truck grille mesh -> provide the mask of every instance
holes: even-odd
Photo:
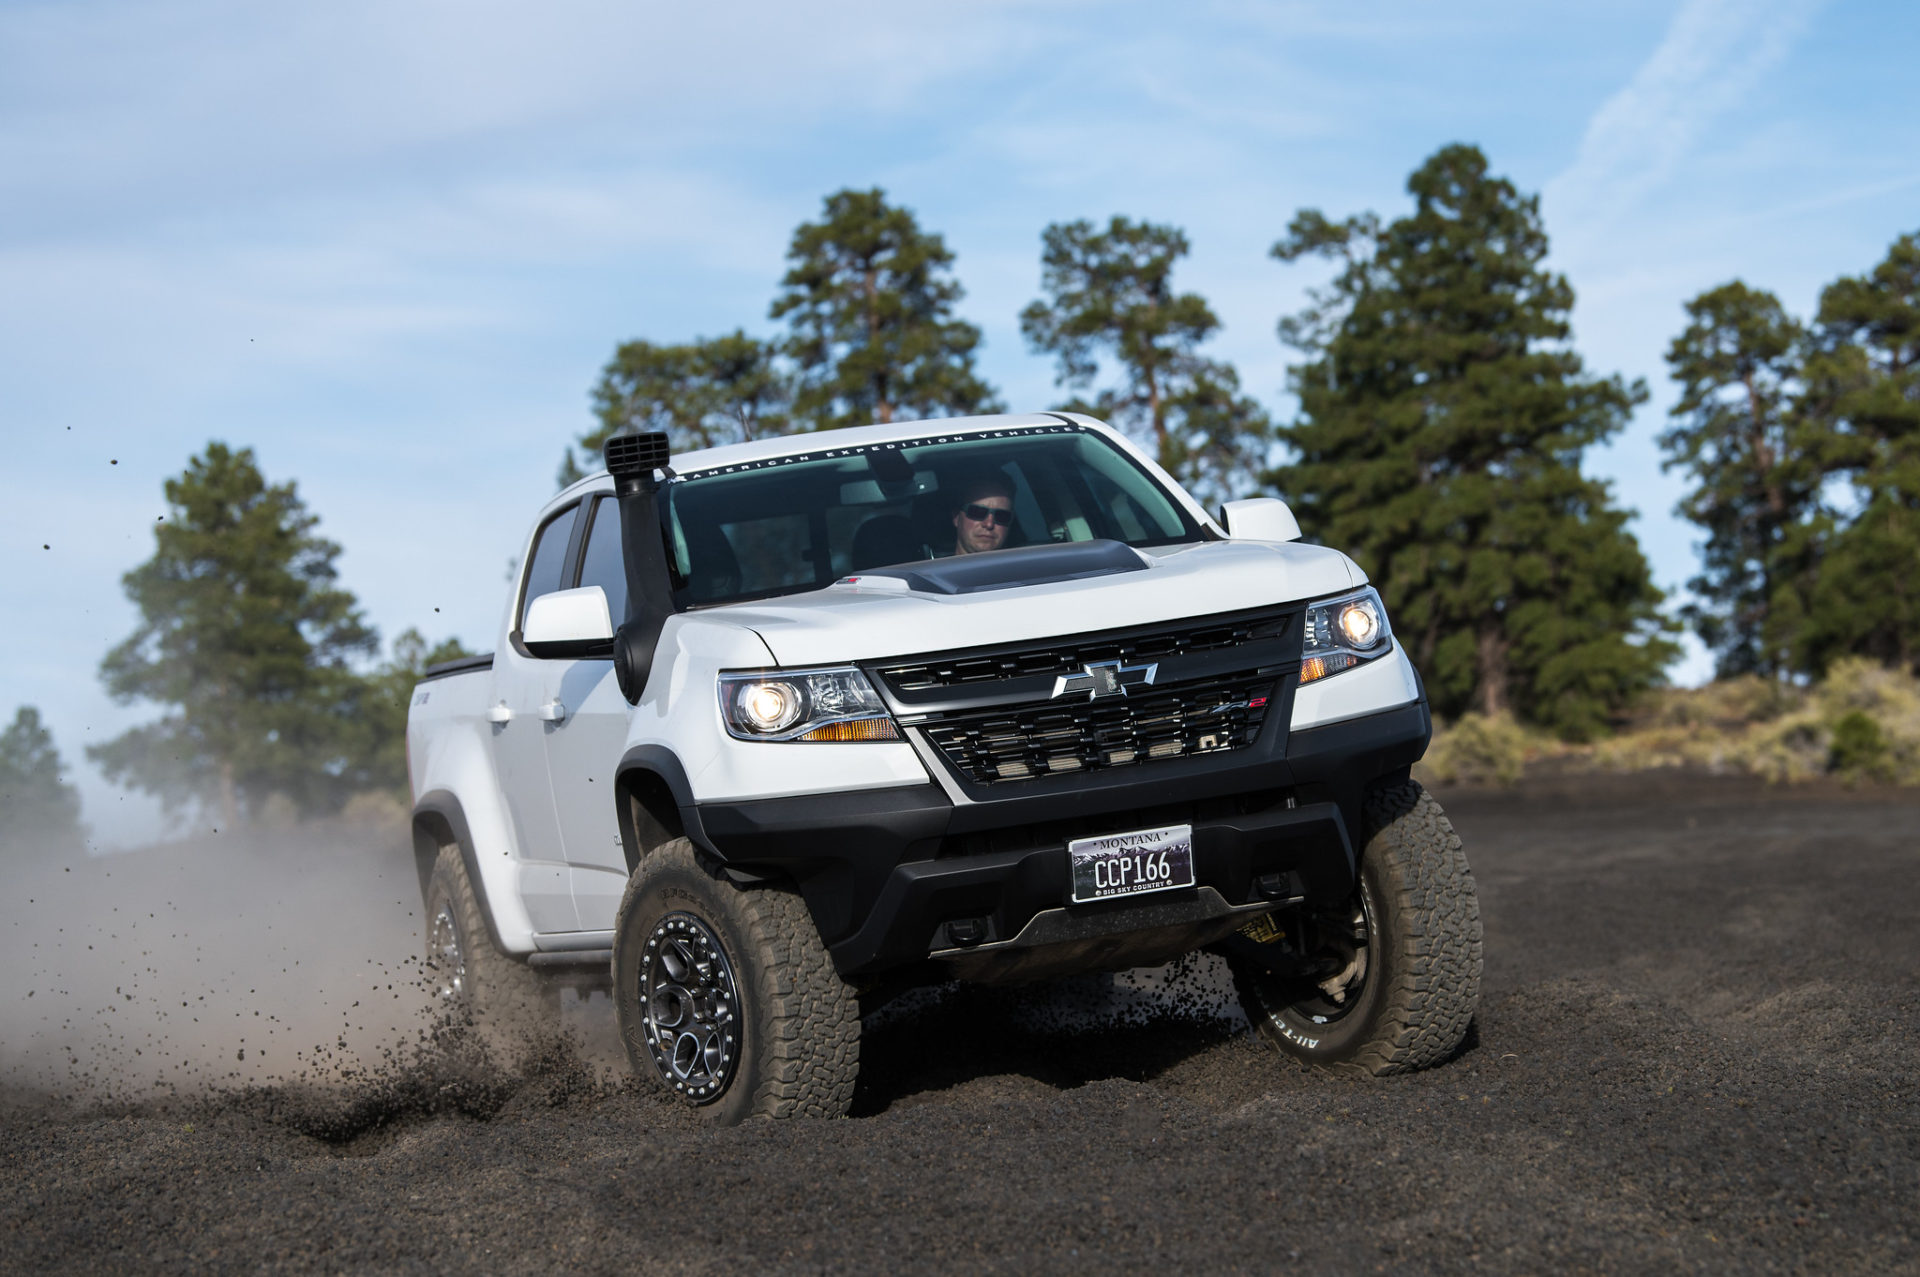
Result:
[[[1127,664],[1201,654],[1240,646],[1259,638],[1267,638],[1285,626],[1286,618],[1257,618],[1193,631],[1138,635],[1066,643],[1058,647],[979,655],[961,655],[883,669],[882,674],[899,692],[913,692],[1040,675],[1070,673],[1092,663],[1118,660]]]
[[[922,726],[927,736],[959,773],[981,785],[1116,767],[1240,748],[1256,739],[1274,689],[1273,677],[1246,672],[1170,686],[1137,689],[1130,695],[1067,704],[1056,700],[936,718]],[[1074,661],[1089,659],[1076,651]]]

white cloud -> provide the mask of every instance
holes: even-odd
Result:
[[[279,189],[317,190],[384,168],[424,180],[464,146],[528,162],[591,154],[659,155],[782,135],[833,114],[885,116],[921,108],[946,85],[1057,36],[1051,15],[1080,8],[1069,0],[1028,0],[899,6],[881,0],[720,6],[577,0],[535,7],[503,0],[360,0],[296,9],[203,0],[161,8],[136,3],[46,4],[0,8],[0,226],[56,227],[70,214],[97,222]],[[112,197],[136,191],[140,200],[116,205]]]
[[[1630,214],[1677,171],[1712,125],[1743,100],[1785,56],[1825,0],[1686,0],[1658,47],[1627,84],[1606,101],[1591,118],[1573,164],[1547,184],[1544,200],[1560,253],[1577,261],[1609,227]]]

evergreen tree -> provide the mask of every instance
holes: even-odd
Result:
[[[170,809],[192,799],[212,802],[227,825],[279,792],[305,811],[329,809],[352,789],[351,733],[344,727],[359,685],[349,661],[372,651],[378,639],[361,618],[354,596],[336,584],[338,546],[313,534],[317,524],[291,483],[268,485],[251,451],[214,442],[164,487],[170,513],[156,526],[154,556],[122,579],[141,616],[137,630],[104,658],[101,675],[116,701],[150,700],[167,708],[161,719],[88,751],[109,777],[157,794]]]
[[[1319,254],[1341,262],[1340,272],[1303,313],[1281,322],[1281,337],[1311,357],[1290,373],[1301,415],[1280,433],[1298,457],[1269,475],[1315,538],[1350,550],[1385,595],[1397,636],[1410,650],[1441,713],[1509,711],[1572,736],[1591,734],[1658,677],[1675,649],[1661,634],[1660,595],[1607,485],[1580,473],[1583,449],[1614,434],[1645,395],[1644,386],[1588,376],[1568,340],[1572,290],[1564,278],[1542,269],[1548,246],[1537,201],[1489,172],[1479,149],[1457,144],[1438,151],[1408,178],[1414,212],[1385,225],[1370,213],[1336,223],[1313,210],[1301,211],[1272,252],[1282,262]]]
[[[786,433],[793,428],[789,411],[792,395],[791,376],[781,367],[776,346],[738,330],[720,337],[667,346],[637,339],[620,345],[591,393],[598,424],[577,442],[592,464],[607,438],[624,430],[668,432],[677,451],[691,450]],[[558,476],[563,487],[585,475],[570,448]]]
[[[18,707],[13,723],[0,734],[0,846],[46,850],[76,848],[82,840],[79,797],[73,787],[63,778],[64,766],[49,731],[43,726],[37,709],[31,706]]]
[[[1708,647],[1716,651],[1721,676],[1752,672],[1777,677],[1793,672],[1807,617],[1814,556],[1828,524],[1818,505],[1824,477],[1820,433],[1804,412],[1801,374],[1807,334],[1771,294],[1736,281],[1702,293],[1687,304],[1688,327],[1672,342],[1666,358],[1682,394],[1671,412],[1675,424],[1659,438],[1670,468],[1684,467],[1696,485],[1679,504],[1677,513],[1706,529],[1702,573],[1688,584],[1698,601],[1682,609]]]
[[[1831,468],[1850,478],[1857,508],[1850,521],[1834,536],[1820,572],[1806,634],[1807,662],[1820,671],[1843,654],[1865,655],[1894,666],[1920,670],[1920,582],[1914,578],[1920,561],[1920,235],[1901,235],[1869,276],[1841,278],[1823,291],[1817,320],[1818,352],[1809,362],[1812,410],[1832,431]]]
[[[427,668],[473,654],[457,639],[449,638],[431,646],[417,628],[408,628],[393,640],[390,659],[350,684],[338,715],[348,734],[338,754],[342,764],[339,775],[342,788],[350,792],[385,791],[405,800],[409,790],[406,768],[406,724],[413,691]]]
[[[1200,356],[1199,346],[1219,328],[1219,321],[1201,296],[1173,290],[1173,265],[1190,250],[1180,229],[1116,217],[1101,231],[1085,220],[1051,225],[1043,232],[1042,287],[1047,296],[1022,311],[1021,329],[1034,350],[1057,357],[1056,384],[1085,389],[1096,381],[1103,356],[1116,363],[1120,384],[1100,389],[1092,402],[1067,405],[1102,417],[1147,443],[1162,467],[1206,500],[1225,500],[1251,489],[1271,443],[1272,424],[1256,402],[1240,395],[1238,375],[1230,365]]]
[[[999,411],[995,390],[978,376],[973,363],[981,332],[952,313],[965,291],[951,276],[953,256],[939,235],[922,231],[911,211],[890,205],[878,188],[867,191],[843,190],[825,198],[822,219],[797,228],[788,253],[789,268],[770,316],[787,320],[791,332],[783,347],[799,368],[792,412],[814,429]]]

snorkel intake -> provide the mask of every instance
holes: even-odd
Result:
[[[671,580],[656,497],[661,483],[655,471],[667,469],[670,454],[669,437],[662,432],[616,435],[605,442],[603,453],[609,475],[613,476],[620,514],[624,566],[628,586],[626,616],[614,635],[613,660],[617,684],[628,702],[637,705],[644,689],[659,638],[667,618],[673,613]]]

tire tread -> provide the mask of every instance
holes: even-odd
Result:
[[[777,1117],[843,1117],[851,1107],[859,1066],[860,1019],[858,998],[835,969],[799,893],[781,883],[741,887],[722,880],[716,882],[688,839],[677,838],[650,851],[630,880],[620,908],[621,925],[616,929],[614,966],[616,985],[634,964],[624,956],[625,945],[643,943],[643,935],[626,924],[654,883],[667,877],[697,877],[713,884],[731,927],[739,932],[751,952],[735,955],[736,968],[746,959],[761,1009],[750,1016],[749,1030],[765,1039],[756,1078],[736,1077],[735,1082],[754,1088],[746,1106],[715,1101],[710,1112]],[[651,1074],[654,1067],[635,1037],[628,1039],[634,1069]],[[616,1002],[625,1006],[617,987]]]
[[[465,862],[457,846],[443,845],[438,851],[430,880],[427,916],[430,936],[433,894],[443,889],[452,905],[466,971],[468,1006],[474,1018],[480,1021],[540,1021],[552,992],[537,971],[494,948],[479,900],[468,875]],[[429,959],[439,956],[429,952]]]
[[[1363,1044],[1352,1057],[1353,1066],[1377,1076],[1408,1072],[1436,1064],[1451,1055],[1465,1038],[1477,1006],[1484,959],[1483,934],[1474,883],[1461,840],[1437,802],[1415,781],[1375,791],[1367,801],[1368,855],[1380,857],[1385,888],[1397,896],[1396,915],[1409,923],[1394,940],[1398,947],[1395,982],[1387,990],[1387,1012],[1381,1018],[1386,1032]]]

